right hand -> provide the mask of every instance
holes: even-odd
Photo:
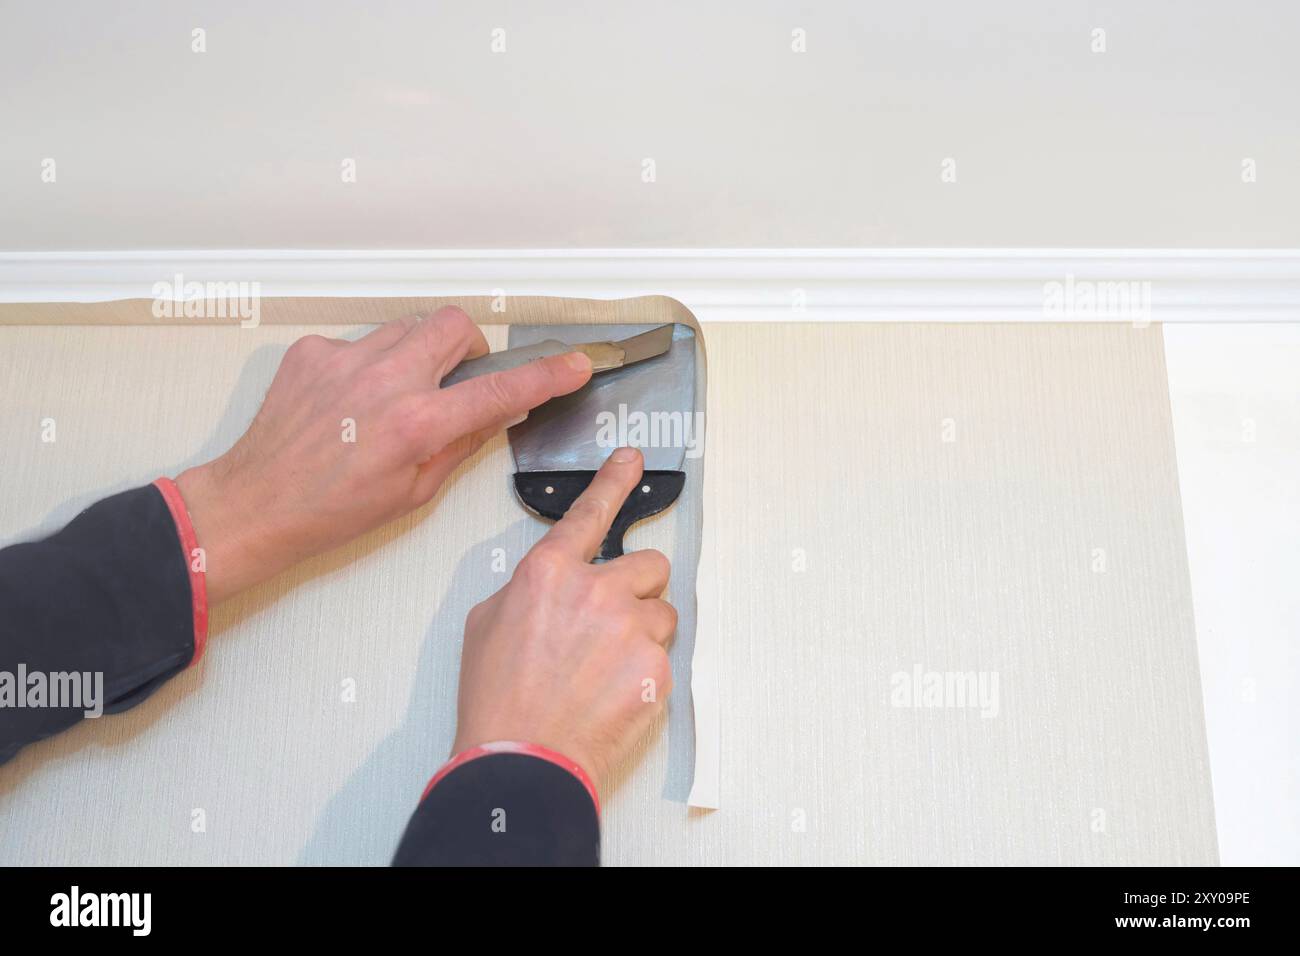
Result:
[[[633,552],[598,566],[590,564],[621,505],[642,476],[643,462],[639,450],[619,449],[611,455],[582,495],[519,564],[509,583],[469,613],[462,654],[457,735],[452,754],[495,741],[526,742],[550,748],[582,766],[599,791],[608,782],[611,769],[632,747],[662,709],[672,686],[667,647],[675,631],[678,613],[662,597],[669,579],[669,560],[655,549]]]

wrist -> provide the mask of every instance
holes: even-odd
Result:
[[[189,666],[196,664],[203,654],[207,641],[209,604],[206,585],[206,576],[196,559],[199,550],[192,522],[178,487],[174,481],[168,478],[158,478],[152,484],[161,496],[173,520],[182,555],[187,567],[193,616],[193,631],[194,651]]]
[[[182,472],[175,480],[193,526],[197,543],[203,554],[203,565],[209,603],[215,605],[271,576],[275,569],[265,553],[266,537],[260,529],[253,503],[238,491],[228,479],[219,459]]]

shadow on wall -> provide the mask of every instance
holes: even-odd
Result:
[[[455,701],[440,696],[440,667],[447,667],[447,645],[461,643],[466,615],[483,589],[484,569],[490,567],[497,548],[506,554],[524,554],[551,526],[526,517],[499,534],[473,546],[459,562],[443,602],[425,634],[413,685],[414,689],[401,725],[378,744],[327,804],[297,861],[301,865],[379,865],[389,863],[421,792],[393,786],[413,760],[427,769],[430,778],[449,756],[454,734]],[[666,712],[628,758],[614,770],[610,788],[617,788],[640,760],[649,744],[662,732],[662,720],[668,720],[668,771],[663,797],[684,804],[690,786],[694,742],[690,692],[690,662],[693,651],[695,562],[692,535],[679,535],[674,560],[673,600],[679,605],[683,622],[671,651],[675,689]],[[361,820],[391,822],[391,826],[357,825]]]
[[[393,855],[409,817],[417,805],[421,793],[392,785],[413,759],[427,768],[429,778],[448,757],[454,734],[454,722],[441,715],[455,712],[455,700],[444,700],[439,692],[439,669],[448,665],[447,645],[460,645],[466,616],[482,586],[485,568],[491,567],[495,548],[512,554],[532,521],[522,520],[498,535],[474,545],[459,562],[443,601],[424,636],[410,700],[400,726],[381,741],[327,803],[297,861],[301,865],[385,865]],[[392,826],[357,826],[359,820],[391,821]]]

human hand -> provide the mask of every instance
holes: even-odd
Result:
[[[489,352],[483,335],[460,308],[446,307],[425,318],[414,317],[386,323],[355,342],[310,335],[296,341],[286,352],[261,408],[247,432],[220,458],[182,473],[176,481],[205,554],[207,598],[214,604],[308,557],[329,550],[428,502],[451,472],[490,437],[548,399],[574,391],[590,380],[591,366],[588,357],[574,351],[440,389],[440,380],[460,362]]]
[[[626,448],[615,451],[562,519],[523,557],[509,583],[471,611],[467,620],[461,664],[457,734],[452,754],[496,741],[518,741],[544,746],[579,764],[600,790],[614,764],[625,755],[661,710],[671,689],[671,672],[666,648],[676,628],[677,611],[661,597],[669,581],[670,565],[663,553],[652,550],[633,552],[600,565],[590,564],[618,511],[643,474],[641,452]]]

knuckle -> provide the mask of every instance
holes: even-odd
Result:
[[[675,631],[679,620],[679,615],[675,607],[666,601],[661,601],[659,605],[660,609],[660,613],[664,623],[664,630],[670,634]]]
[[[382,324],[380,330],[387,334],[387,348],[391,348],[397,343],[408,333],[420,323],[421,319],[419,315],[410,315],[389,320]]]
[[[434,312],[430,319],[442,324],[448,332],[466,331],[475,324],[461,307],[450,305],[441,308]]]
[[[501,414],[508,414],[518,403],[518,393],[511,375],[504,373],[499,373],[487,376],[483,380],[483,400],[492,409]]]
[[[401,353],[394,350],[389,350],[381,353],[362,368],[360,373],[368,382],[383,382],[393,380],[404,362]]]
[[[643,552],[646,556],[645,560],[649,563],[653,571],[658,575],[666,578],[670,575],[671,569],[671,563],[669,558],[662,552],[656,549],[648,549]]]
[[[565,556],[558,549],[544,541],[533,547],[519,563],[516,573],[526,584],[550,585],[563,572],[566,561]]]
[[[291,344],[286,352],[286,358],[296,361],[310,361],[320,356],[330,345],[329,339],[319,334],[310,334],[297,339]]]
[[[566,514],[566,518],[572,517],[574,521],[584,523],[605,522],[608,510],[608,506],[604,499],[587,495],[579,497],[571,506]]]
[[[671,664],[666,650],[658,644],[646,643],[640,653],[639,663],[646,677],[652,678],[664,694],[671,690],[672,684],[672,675]]]

